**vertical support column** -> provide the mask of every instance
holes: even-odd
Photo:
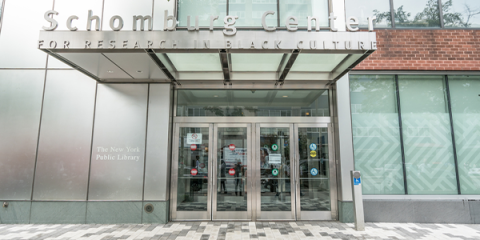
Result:
[[[351,186],[350,171],[354,170],[353,140],[352,129],[351,111],[350,98],[349,75],[347,74],[338,80],[333,89],[334,113],[333,120],[335,135],[335,162],[337,170],[337,177],[339,222],[353,222],[354,218],[352,192]]]

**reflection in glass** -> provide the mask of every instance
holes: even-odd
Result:
[[[219,54],[211,53],[168,53],[167,55],[170,60],[175,67],[177,71],[222,71]]]
[[[397,28],[401,28],[434,27],[440,27],[440,16],[438,4],[438,0],[394,0],[394,6],[395,24]],[[390,11],[379,14],[380,16],[384,15],[387,19],[390,13]]]
[[[187,27],[187,16],[190,16],[190,26],[193,27],[195,26],[195,16],[199,16],[199,27],[210,27],[210,16],[218,16],[219,18],[213,22],[215,27],[220,27],[224,25],[223,20],[226,15],[226,0],[206,0],[202,1],[196,0],[178,0],[178,27]]]
[[[218,147],[217,158],[217,167],[218,171],[217,178],[217,211],[247,211],[247,144],[247,128],[218,128],[217,149]]]
[[[359,20],[359,28],[368,28],[368,22],[367,18],[372,16],[376,16],[376,20],[374,23],[375,28],[384,28],[391,27],[391,20],[390,7],[389,0],[345,0],[346,14],[347,17],[354,16]]]
[[[328,90],[317,89],[313,90],[177,90],[177,116],[274,116],[292,116],[313,117],[330,116],[329,107]]]
[[[355,163],[355,169],[361,171],[363,184],[362,183],[363,194],[405,194],[404,186],[403,171],[401,149],[395,80],[393,75],[350,75],[350,88],[353,138]]]
[[[449,82],[453,120],[455,135],[456,150],[461,190],[462,194],[480,194],[480,95],[480,76],[449,76]]]
[[[294,63],[291,69],[292,72],[330,72],[342,61],[347,57],[347,54],[299,54]]]
[[[261,211],[291,211],[291,206],[290,167],[290,146],[289,139],[290,135],[289,128],[260,128],[260,168]]]
[[[268,15],[266,18],[266,24],[269,26],[277,26],[277,0],[228,0],[229,8],[229,16],[236,16],[240,17],[236,21],[235,26],[240,27],[262,27],[262,18],[263,14],[267,11],[273,11],[276,13],[273,15]]]
[[[301,0],[303,1],[295,0],[279,0],[280,6],[280,26],[284,27],[287,17],[292,16],[296,17],[298,21],[298,27],[307,27],[307,16],[317,17],[319,19],[321,27],[329,27],[328,12],[328,0]],[[315,29],[316,22],[312,21],[312,29]]]
[[[208,179],[208,152],[209,128],[192,128],[182,127],[180,129],[178,155],[178,175],[177,198],[177,211],[207,211]],[[194,144],[196,138],[199,144]]]
[[[330,211],[330,194],[329,169],[328,128],[298,128],[299,140],[299,153],[300,157],[299,162],[300,198],[301,211]]]
[[[444,25],[445,27],[468,28],[480,28],[480,1],[476,0],[442,0],[442,5]]]
[[[399,87],[401,104],[402,128],[403,135],[407,181],[408,191],[409,194],[457,194],[457,188],[450,123],[446,97],[445,84],[443,76],[403,76],[399,75]]]

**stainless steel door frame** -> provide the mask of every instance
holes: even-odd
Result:
[[[295,214],[296,209],[295,206],[296,202],[295,191],[296,193],[295,185],[296,187],[295,180],[296,168],[294,160],[295,153],[296,149],[293,149],[291,144],[294,142],[294,124],[262,123],[256,123],[255,126],[255,137],[254,144],[255,157],[252,161],[255,174],[254,184],[255,202],[254,217],[254,221],[258,220],[262,221],[269,220],[295,220],[296,212]],[[260,145],[260,128],[273,128],[276,127],[289,128],[289,134],[290,154],[290,180],[291,202],[291,212],[275,211],[269,211],[261,212],[261,182],[260,163],[260,153],[261,149]]]
[[[208,182],[209,180],[207,195],[207,211],[177,211],[177,202],[178,174],[179,140],[180,127],[205,128],[209,128],[209,148],[213,143],[213,124],[199,123],[201,124],[189,123],[176,123],[174,127],[173,138],[172,170],[171,176],[170,207],[171,221],[186,221],[207,220],[211,220],[211,203],[212,198],[211,194],[212,184],[212,150],[208,154],[209,167]]]
[[[336,170],[335,159],[334,154],[335,150],[333,138],[333,128],[332,124],[308,124],[294,124],[295,142],[295,166],[297,170],[298,168],[300,159],[299,146],[299,135],[298,128],[328,128],[328,132],[329,164],[330,205],[331,209],[330,211],[319,211],[303,212],[301,211],[300,192],[300,174],[295,169],[296,195],[297,202],[296,209],[296,214],[297,220],[337,220],[337,197]]]
[[[252,198],[253,192],[252,188],[253,182],[253,178],[247,175],[247,212],[224,211],[217,211],[217,172],[218,168],[217,165],[218,139],[218,128],[236,127],[241,128],[247,128],[247,172],[251,173],[255,171],[252,170],[252,149],[253,151],[251,124],[241,123],[234,123],[230,124],[214,124],[213,138],[212,161],[212,186],[211,190],[212,194],[212,220],[226,221],[227,220],[252,220]]]

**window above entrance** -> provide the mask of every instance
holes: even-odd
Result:
[[[269,116],[278,117],[326,117],[330,116],[329,101],[329,93],[327,89],[304,90],[185,90],[181,89],[177,91],[177,107],[176,116],[183,117],[214,116],[232,116],[265,117]]]

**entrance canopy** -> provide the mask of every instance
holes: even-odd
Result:
[[[190,86],[201,87],[241,85],[251,88],[253,84],[264,84],[280,86],[285,84],[291,86],[301,83],[332,84],[376,50],[376,34],[372,32],[295,32],[238,31],[234,36],[224,35],[223,31],[121,31],[40,31],[39,48],[52,56],[95,79],[100,82],[174,82],[180,87]]]

